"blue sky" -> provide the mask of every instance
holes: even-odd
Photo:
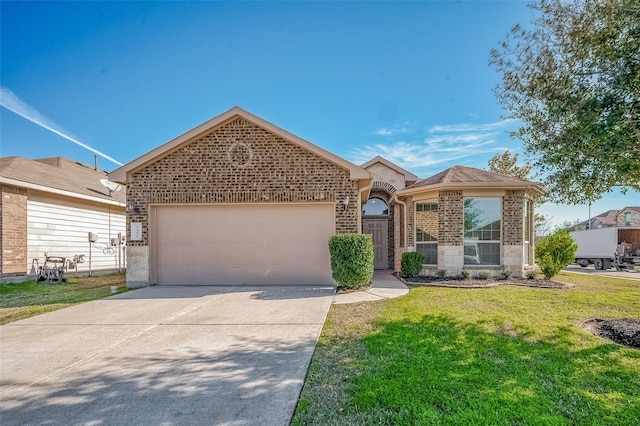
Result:
[[[489,50],[500,42],[514,24],[531,22],[532,13],[524,1],[318,2],[0,2],[1,79],[3,106],[0,110],[0,155],[33,158],[62,155],[91,165],[97,150],[101,167],[111,171],[118,165],[107,157],[124,164],[236,105],[359,165],[378,154],[425,178],[455,164],[486,168],[489,157],[506,149],[521,153],[520,142],[507,136],[517,124],[506,119],[491,90],[501,78],[488,64]],[[539,210],[556,222],[588,218],[588,207],[545,205]],[[640,203],[640,195],[611,193],[592,206],[593,213]],[[34,121],[6,109],[20,109]]]

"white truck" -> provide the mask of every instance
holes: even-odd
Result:
[[[599,270],[606,270],[611,268],[612,266],[619,270],[622,269],[633,268],[636,264],[640,265],[640,227],[609,227],[569,232],[578,245],[575,262],[581,266],[586,267],[590,264],[594,264],[594,267]]]

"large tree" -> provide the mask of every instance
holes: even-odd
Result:
[[[640,190],[640,2],[636,0],[538,0],[530,6],[537,16],[530,30],[516,25],[497,49],[492,49],[490,62],[503,76],[495,91],[499,100],[509,115],[523,123],[513,135],[522,139],[525,152],[534,158],[534,164],[545,178],[545,185],[550,191],[549,196],[557,202],[582,203],[593,201],[617,185],[624,192],[630,189]]]
[[[503,154],[497,153],[489,160],[488,165],[489,170],[493,172],[515,177],[525,180],[529,179],[529,175],[532,168],[531,164],[527,161],[522,165],[518,165],[518,160],[519,154],[515,153],[512,157],[510,150],[506,150]]]

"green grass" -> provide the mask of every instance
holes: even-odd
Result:
[[[111,275],[88,277],[69,277],[69,282],[57,284],[48,284],[31,281],[20,283],[0,284],[0,324],[4,324],[92,300],[103,298],[112,295],[110,286],[118,286],[118,293],[127,291],[125,273]]]
[[[332,306],[309,370],[293,421],[293,425],[420,425],[640,425],[640,351],[624,347],[584,332],[578,325],[586,318],[640,318],[640,281],[562,273],[556,279],[574,284],[572,290],[554,290],[504,286],[489,289],[413,288],[406,297],[373,303]]]

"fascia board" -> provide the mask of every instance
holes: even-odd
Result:
[[[43,192],[91,201],[109,205],[117,206],[125,208],[125,203],[120,202],[113,200],[107,200],[102,198],[90,196],[73,192],[44,186],[40,185],[17,180],[0,176],[0,183],[13,186],[36,190]]]

